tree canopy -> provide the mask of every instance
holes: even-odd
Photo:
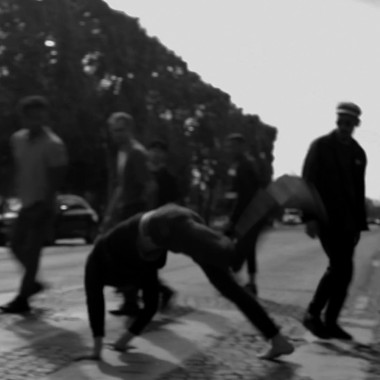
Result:
[[[128,111],[135,119],[139,138],[144,144],[159,137],[167,142],[171,150],[173,171],[181,174],[182,187],[188,192],[193,185],[211,186],[219,174],[221,147],[225,134],[236,131],[243,132],[250,144],[254,156],[261,164],[263,177],[270,181],[272,174],[273,146],[276,136],[276,129],[262,122],[257,115],[246,115],[231,102],[229,95],[205,82],[195,73],[188,69],[186,62],[166,47],[156,38],[149,37],[136,18],[113,10],[101,0],[0,0],[0,165],[0,191],[5,192],[10,180],[10,157],[8,145],[10,134],[19,127],[16,110],[17,103],[21,97],[32,94],[46,95],[52,106],[52,126],[67,144],[70,157],[70,168],[65,190],[80,193],[91,191],[102,199],[106,186],[106,165],[107,133],[104,122],[112,111]]]

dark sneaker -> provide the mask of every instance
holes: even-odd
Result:
[[[37,294],[47,289],[49,287],[45,284],[40,282],[35,282],[32,288],[31,287],[30,295],[32,296]]]
[[[28,301],[19,298],[15,298],[14,300],[5,305],[1,306],[0,307],[0,312],[7,314],[20,314],[29,313],[31,309],[29,305]]]
[[[319,338],[324,339],[328,339],[331,337],[330,336],[326,328],[326,327],[320,318],[321,317],[310,315],[312,314],[308,314],[304,317],[303,322],[303,324],[305,328],[309,330],[311,333]]]
[[[353,339],[352,335],[347,332],[343,329],[337,324],[334,324],[330,325],[326,325],[326,329],[331,338],[333,338],[343,340],[353,340]]]
[[[248,292],[256,297],[258,296],[258,292],[256,284],[250,283],[249,283],[244,286],[244,289],[248,291]]]
[[[140,309],[138,305],[131,304],[129,305],[123,304],[119,309],[111,310],[110,309],[109,313],[115,316],[136,316],[140,310]]]

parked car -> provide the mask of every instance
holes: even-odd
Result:
[[[87,244],[91,244],[95,239],[98,231],[99,221],[99,217],[96,212],[85,199],[77,195],[71,194],[62,194],[57,197],[58,211],[57,216],[53,224],[46,243],[47,245],[54,244],[56,240],[66,238],[83,238]],[[12,225],[17,217],[18,213],[21,208],[21,203],[19,199],[15,198],[6,198],[2,204],[0,214],[0,243],[5,244],[9,241],[10,232]]]
[[[295,225],[302,224],[302,214],[301,210],[290,208],[286,208],[284,211],[282,218],[282,223],[288,225]]]

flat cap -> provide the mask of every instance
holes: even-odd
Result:
[[[359,106],[354,103],[350,102],[340,102],[337,106],[337,114],[340,115],[348,115],[358,118],[360,117],[362,112]]]

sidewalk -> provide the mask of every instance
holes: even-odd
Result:
[[[282,327],[282,331],[291,338],[297,348],[295,353],[278,361],[264,361],[255,357],[267,346],[262,338],[230,303],[219,297],[211,303],[211,307],[204,307],[209,302],[189,299],[179,299],[178,304],[169,313],[159,315],[146,333],[141,337],[134,340],[129,350],[122,354],[106,349],[103,362],[97,363],[88,361],[76,362],[72,359],[78,354],[85,352],[91,341],[85,310],[82,303],[83,293],[81,289],[75,288],[60,292],[52,292],[38,299],[38,311],[34,317],[0,316],[1,347],[0,352],[0,380],[30,379],[49,380],[125,379],[142,380],[221,379],[314,380],[367,380],[367,369],[379,367],[380,351],[372,346],[375,321],[363,318],[351,318],[347,315],[343,321],[348,330],[355,336],[355,343],[344,343],[336,341],[320,341],[304,330],[299,320],[303,311],[296,307],[263,300],[264,304]],[[113,341],[122,328],[122,319],[107,315],[107,340]],[[106,297],[112,301],[106,305],[111,308],[119,301],[110,292]],[[48,303],[49,309],[44,308]]]

